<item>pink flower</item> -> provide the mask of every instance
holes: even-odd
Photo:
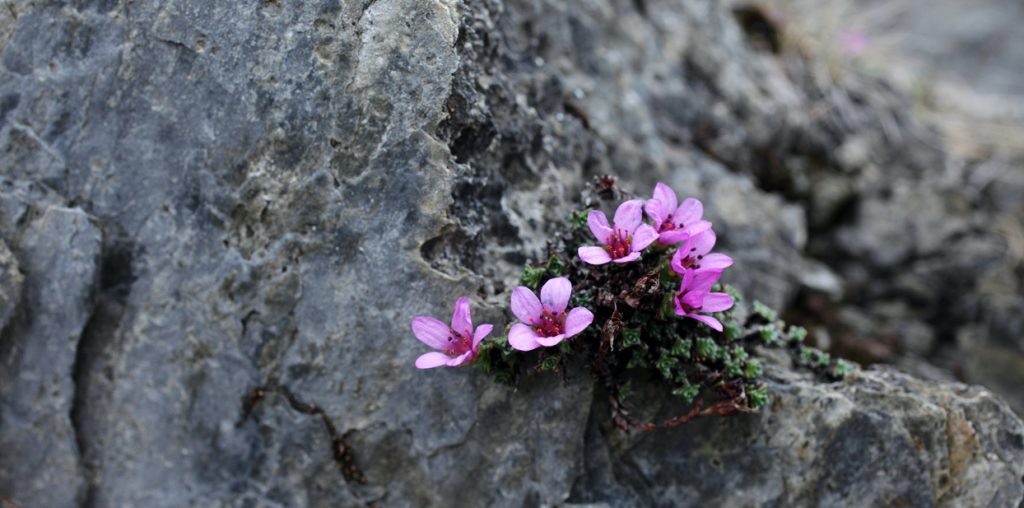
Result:
[[[688,236],[711,227],[711,222],[701,220],[703,209],[702,204],[698,199],[688,198],[677,206],[677,198],[675,192],[665,184],[660,182],[656,184],[652,199],[648,200],[645,205],[645,210],[654,223],[654,228],[658,234],[658,243],[664,245],[672,245],[685,241]]]
[[[454,367],[469,363],[476,359],[478,352],[478,345],[493,329],[493,324],[482,324],[474,330],[472,324],[468,299],[464,296],[457,299],[450,327],[435,318],[427,316],[416,316],[412,322],[412,330],[417,339],[429,346],[443,352],[431,352],[421,355],[415,362],[416,367],[422,369],[435,368],[443,365]]]
[[[541,346],[550,347],[580,333],[590,325],[594,317],[590,311],[583,307],[574,308],[566,314],[566,308],[570,298],[572,286],[569,280],[563,277],[549,279],[541,289],[540,300],[529,288],[521,286],[514,289],[511,298],[511,307],[513,314],[522,322],[511,325],[508,339],[511,346],[519,351],[530,351]]]
[[[686,270],[682,275],[682,283],[679,292],[674,299],[675,307],[675,312],[678,316],[691,318],[699,321],[720,332],[723,330],[723,325],[716,318],[699,313],[710,313],[724,311],[732,307],[734,303],[732,296],[726,293],[716,292],[710,292],[711,288],[720,277],[722,272],[718,270]]]
[[[588,226],[602,246],[583,246],[578,249],[578,254],[584,262],[594,265],[602,265],[609,262],[624,263],[634,261],[640,257],[640,252],[654,241],[658,235],[652,227],[642,223],[642,200],[637,199],[624,202],[616,210],[613,227],[609,227],[605,214],[600,211],[591,211],[588,216]]]
[[[671,268],[680,275],[689,270],[716,270],[721,271],[733,264],[732,258],[724,254],[716,253],[709,253],[716,241],[716,236],[712,229],[706,229],[690,236],[682,246],[676,251],[671,260]]]

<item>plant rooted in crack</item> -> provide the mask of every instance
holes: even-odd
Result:
[[[626,196],[613,177],[605,176],[583,195],[584,209],[572,214],[561,231],[549,245],[546,262],[526,266],[509,304],[519,321],[507,329],[508,336],[480,342],[473,363],[503,383],[514,385],[528,370],[565,372],[570,365],[586,367],[607,389],[614,424],[624,430],[649,430],[659,427],[674,427],[702,417],[757,412],[770,401],[763,368],[754,346],[783,348],[796,358],[796,363],[834,379],[842,379],[854,366],[848,362],[832,360],[828,354],[802,345],[807,330],[786,326],[769,307],[754,301],[752,313],[735,305],[742,299],[735,289],[719,281],[733,261],[729,255],[711,252],[717,240],[711,223],[703,219],[703,204],[692,197],[679,203],[673,190],[659,182],[651,199],[627,199],[618,206],[610,225],[602,209]],[[628,406],[633,380],[655,380],[690,407],[687,412],[661,422],[642,422],[632,416]],[[643,223],[644,210],[653,224]],[[533,293],[540,287],[540,299]]]

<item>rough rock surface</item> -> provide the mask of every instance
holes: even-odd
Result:
[[[0,315],[6,322],[0,345],[0,494],[27,506],[387,505],[700,504],[701,498],[783,504],[841,504],[904,499],[925,505],[1016,504],[1024,497],[1021,421],[985,390],[924,382],[889,372],[859,374],[846,385],[823,384],[777,369],[778,399],[766,413],[632,438],[606,432],[602,399],[585,375],[566,381],[538,375],[512,393],[467,370],[419,372],[410,367],[420,348],[407,329],[410,315],[444,313],[459,293],[476,297],[476,320],[502,323],[506,289],[590,176],[612,172],[639,190],[660,179],[705,200],[727,251],[737,256],[734,282],[752,297],[783,307],[811,294],[849,303],[900,301],[897,285],[918,296],[919,321],[941,325],[949,292],[963,290],[979,264],[1000,247],[957,202],[958,177],[929,131],[913,123],[904,99],[876,80],[827,81],[812,59],[762,51],[733,13],[711,0],[478,1],[404,0],[234,3],[182,0],[154,3],[101,0],[0,2],[0,235],[13,256],[0,249]],[[873,278],[911,261],[914,269],[877,287]],[[878,475],[880,470],[913,472],[914,481]],[[905,213],[909,203],[950,220]],[[951,270],[964,278],[932,289]],[[954,238],[962,248],[949,258],[942,251]]]

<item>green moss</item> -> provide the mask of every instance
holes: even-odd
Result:
[[[574,229],[580,230],[587,227],[587,219],[590,211],[589,207],[581,210],[572,212],[569,217],[569,221]]]
[[[648,356],[644,350],[638,349],[639,350],[634,350],[632,355],[629,360],[626,366],[627,369],[639,368],[643,368],[648,366]]]
[[[778,331],[774,324],[770,324],[762,325],[759,329],[759,334],[764,343],[768,345],[775,343],[778,338]]]
[[[639,328],[623,328],[622,335],[621,348],[627,348],[639,345],[641,342],[641,333]]]
[[[748,390],[747,394],[749,407],[755,410],[765,407],[769,401],[769,397],[766,385],[761,385]]]
[[[657,319],[661,321],[671,321],[676,317],[675,313],[674,298],[675,292],[670,290],[666,290],[658,306]]]
[[[627,381],[619,386],[617,392],[617,397],[619,401],[624,401],[629,398],[632,394],[632,388],[631,381]]]
[[[746,363],[743,373],[743,377],[749,380],[752,380],[761,377],[763,374],[763,369],[762,365],[760,361],[756,359],[749,359]]]
[[[831,372],[832,377],[837,380],[842,380],[849,374],[856,369],[856,366],[853,364],[844,360],[840,359],[833,368]]]
[[[723,323],[723,332],[725,336],[728,341],[734,341],[739,339],[742,333],[742,328],[738,322],[734,321],[728,321]]]
[[[683,384],[672,391],[672,394],[681,398],[688,404],[692,404],[700,392],[699,386],[692,384],[686,379]]]
[[[754,313],[759,316],[763,319],[769,322],[774,322],[777,318],[777,312],[766,305],[758,301],[754,301],[752,305]]]
[[[688,339],[679,339],[677,338],[672,348],[671,353],[675,356],[686,359],[690,359],[691,356],[692,340]]]
[[[676,358],[668,354],[662,353],[659,357],[655,365],[657,369],[665,379],[672,379],[672,368],[678,364],[679,360]]]
[[[553,255],[549,257],[546,267],[547,274],[552,277],[558,276],[562,275],[565,271],[565,265],[562,261],[560,257]]]
[[[719,359],[721,352],[720,347],[715,342],[715,341],[709,338],[697,338],[695,350],[697,356],[701,358],[713,360]]]
[[[806,337],[808,332],[804,327],[798,326],[790,326],[788,330],[787,336],[787,340],[792,343],[799,343],[803,342]]]
[[[549,371],[554,370],[558,367],[559,363],[559,357],[554,356],[550,356],[543,359],[538,367],[542,371]]]
[[[743,375],[745,364],[749,356],[745,350],[742,347],[736,346],[726,355],[724,363],[726,373],[729,378],[737,378]]]
[[[546,267],[536,267],[526,266],[523,271],[519,279],[520,284],[521,284],[535,290],[538,288],[546,272]]]
[[[831,358],[829,354],[818,350],[816,356],[814,360],[818,367],[828,367],[831,361]]]
[[[723,291],[733,297],[735,303],[737,304],[743,300],[738,290],[734,287],[726,283],[723,287]],[[735,309],[735,305],[733,308]]]

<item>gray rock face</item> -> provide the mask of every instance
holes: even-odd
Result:
[[[102,240],[100,231],[81,210],[49,206],[39,211],[42,215],[30,220],[17,239],[4,238],[17,246],[24,278],[24,300],[19,307],[25,310],[4,330],[7,337],[0,353],[0,445],[5,452],[0,458],[0,491],[40,506],[66,506],[74,504],[84,481],[79,462],[77,435],[72,423],[75,395],[73,372],[78,342],[92,309],[91,296],[96,285]],[[19,266],[11,263],[3,278],[16,291],[23,288]],[[12,270],[18,275],[7,275]]]
[[[0,234],[11,255],[0,249],[0,318],[6,317],[0,371],[0,493],[26,506],[393,506],[701,503],[705,499],[827,505],[902,499],[934,505],[1021,502],[1024,448],[1020,421],[984,390],[921,382],[892,373],[864,373],[846,385],[828,385],[776,370],[777,401],[767,413],[631,438],[608,432],[600,392],[583,372],[565,381],[537,375],[512,392],[469,370],[418,372],[411,365],[421,349],[407,328],[412,315],[444,315],[459,294],[473,296],[475,321],[503,324],[507,291],[523,262],[538,252],[587,179],[612,172],[639,190],[661,180],[704,200],[727,251],[738,258],[732,281],[754,298],[782,307],[804,293],[847,294],[858,273],[902,259],[913,249],[881,241],[858,227],[858,217],[884,215],[886,208],[847,208],[866,181],[879,193],[891,177],[912,183],[945,154],[923,141],[900,152],[904,140],[868,137],[865,150],[890,157],[862,170],[876,180],[850,179],[830,151],[893,122],[914,129],[898,96],[876,84],[822,82],[813,61],[755,51],[731,13],[715,1],[473,2],[410,0],[233,3],[180,0],[165,2],[25,2],[0,9]],[[836,279],[835,266],[806,256],[820,244],[870,253]],[[926,222],[911,237],[937,249],[951,232]],[[831,190],[822,196],[781,192],[793,183]],[[879,467],[912,471],[914,481],[878,475]],[[907,191],[942,212],[926,191]]]
[[[574,486],[574,502],[614,501],[614,506],[866,506],[1016,506],[1024,492],[1024,486],[1018,481],[1024,468],[1018,455],[1024,444],[1024,428],[1001,401],[985,390],[959,385],[935,385],[889,369],[857,372],[838,385],[821,385],[777,366],[769,370],[775,401],[760,415],[694,422],[682,429],[655,432],[623,439],[604,423],[600,412],[592,413],[585,443],[585,473]],[[660,416],[666,419],[681,409],[661,407]]]

